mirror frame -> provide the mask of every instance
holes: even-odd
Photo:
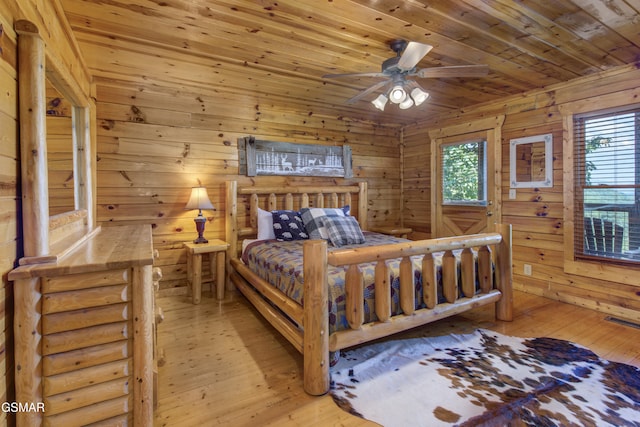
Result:
[[[553,187],[553,137],[550,132],[549,134],[538,135],[527,137],[512,139],[510,141],[510,188],[542,188]],[[516,168],[517,164],[517,147],[526,144],[532,144],[544,141],[545,162],[544,160],[544,179],[537,181],[518,181]]]
[[[23,250],[24,256],[20,261],[21,265],[57,261],[99,230],[95,224],[95,200],[94,157],[95,145],[92,141],[91,118],[95,109],[91,100],[54,54],[48,51],[36,25],[26,20],[17,20],[14,25],[18,38],[18,65],[22,194]],[[49,217],[46,115],[46,77],[55,86],[62,96],[69,100],[72,106],[74,185],[74,210]]]

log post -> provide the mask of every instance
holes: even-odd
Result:
[[[277,202],[277,197],[275,193],[271,193],[268,197],[267,202],[267,210],[272,211],[276,210],[278,209]]]
[[[442,279],[443,293],[445,298],[448,303],[454,303],[458,298],[458,275],[455,257],[451,250],[447,250],[442,257]]]
[[[132,281],[132,298],[134,341],[133,357],[134,361],[133,407],[134,421],[134,426],[148,426],[153,425],[153,349],[151,343],[153,343],[153,318],[154,314],[153,305],[152,265],[133,268]]]
[[[47,255],[49,251],[49,211],[46,131],[45,55],[45,46],[36,26],[29,21],[21,20],[15,23],[15,29],[18,35],[18,54],[21,168],[22,178],[23,244],[25,257],[35,257]]]
[[[353,264],[348,266],[345,276],[345,314],[348,322],[351,329],[360,329],[364,322],[364,302],[363,298],[364,292],[364,280],[363,275],[357,264]]]
[[[329,370],[329,332],[327,266],[327,243],[323,240],[307,240],[303,246],[304,307],[303,322],[304,390],[311,395],[321,395],[327,393],[330,385]]]
[[[432,309],[438,304],[437,289],[437,270],[435,266],[435,261],[432,253],[428,253],[424,255],[422,263],[423,296],[424,302],[428,309]]]
[[[389,272],[389,268],[385,260],[381,260],[376,263],[375,272],[375,310],[378,321],[383,322],[389,321],[391,314],[391,285],[389,281],[390,274]]]
[[[480,283],[481,292],[485,294],[490,292],[493,288],[493,273],[491,257],[491,249],[487,246],[482,246],[478,251],[478,275]]]
[[[287,193],[285,196],[285,209],[288,210],[293,210],[294,203],[293,200],[293,196],[291,193]]]
[[[367,182],[358,182],[359,189],[358,202],[358,219],[360,226],[362,230],[368,230],[368,187]]]
[[[232,290],[234,286],[231,281],[231,275],[233,271],[231,260],[236,259],[238,256],[237,203],[237,181],[228,181],[225,183],[226,199],[226,209],[227,211],[225,225],[225,238],[229,246],[227,250],[226,263],[226,280],[225,280],[227,289]]]
[[[329,194],[329,200],[330,208],[339,208],[338,197],[337,193],[333,192]]]
[[[403,257],[400,262],[399,270],[400,290],[400,305],[402,310],[405,315],[412,315],[415,310],[415,292],[414,275],[412,263],[410,257]]]
[[[496,288],[502,293],[502,297],[496,303],[496,316],[498,320],[513,321],[513,298],[512,275],[512,228],[510,224],[498,224],[498,229],[502,236],[501,242],[497,245],[496,264]]]
[[[461,254],[462,290],[464,296],[469,298],[475,295],[476,272],[474,256],[472,250],[469,248],[464,248]]]

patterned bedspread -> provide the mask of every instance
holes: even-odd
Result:
[[[262,278],[283,292],[299,304],[303,304],[303,265],[302,248],[304,240],[288,241],[281,242],[273,240],[256,242],[248,245],[243,254],[243,260],[248,267]],[[345,275],[346,267],[330,267],[328,278],[329,286],[329,314],[330,332],[349,328],[345,315]],[[364,278],[364,296],[365,322],[376,321],[374,310],[374,263],[360,265]],[[401,312],[399,304],[399,260],[389,261],[392,298],[392,313],[397,314]],[[365,232],[366,242],[362,245],[344,246],[340,249],[353,247],[372,246],[402,242],[406,240],[371,232]],[[416,308],[423,307],[422,296],[421,256],[411,257],[414,265],[415,300]],[[440,266],[442,254],[434,254],[438,270],[438,278],[440,278]],[[338,249],[329,245],[329,252]]]

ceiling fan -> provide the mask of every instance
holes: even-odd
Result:
[[[349,104],[353,104],[376,90],[383,89],[383,93],[378,96],[372,103],[380,110],[384,110],[387,101],[398,104],[400,108],[405,109],[422,103],[430,96],[415,81],[406,77],[429,78],[468,77],[480,77],[486,75],[489,70],[487,65],[475,65],[449,66],[417,69],[416,67],[420,60],[432,49],[431,45],[400,39],[390,41],[390,47],[397,55],[382,62],[382,72],[349,73],[341,74],[327,74],[322,78],[359,77],[381,77],[386,79],[373,85],[346,101]]]

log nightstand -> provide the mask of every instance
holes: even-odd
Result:
[[[225,282],[225,253],[229,245],[227,242],[219,239],[212,239],[207,243],[202,243],[196,244],[192,242],[187,242],[183,244],[187,251],[187,281],[192,294],[192,300],[193,304],[199,304],[201,300],[202,284],[202,255],[209,254],[209,259],[211,275],[215,277],[217,296],[220,300],[224,298]]]

